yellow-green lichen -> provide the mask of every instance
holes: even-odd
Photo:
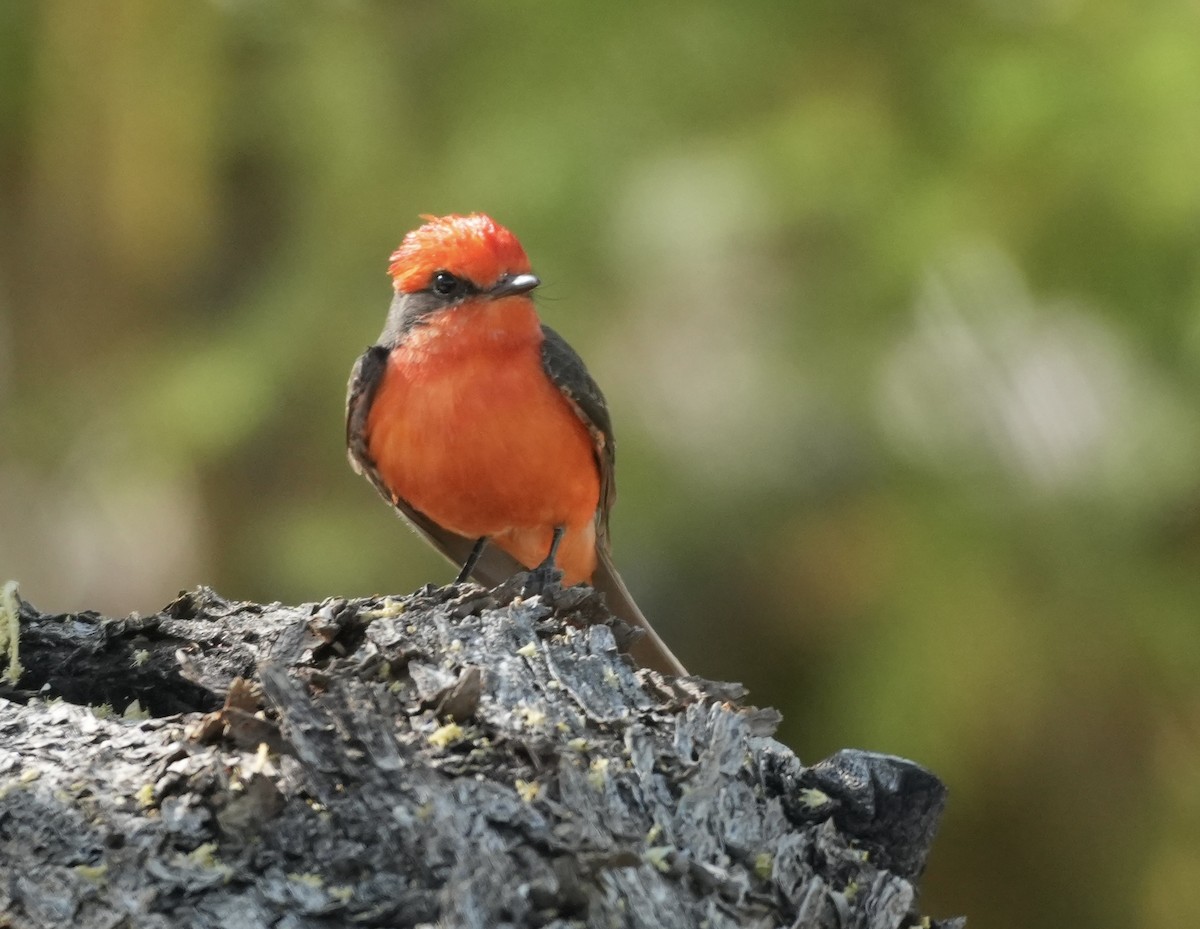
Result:
[[[106,864],[102,863],[98,865],[78,865],[73,868],[74,872],[94,885],[101,888],[106,882],[107,868]]]
[[[644,860],[661,872],[665,873],[670,870],[669,856],[677,850],[672,846],[654,846],[646,849],[643,855]]]
[[[428,736],[428,742],[437,749],[444,749],[463,739],[466,731],[456,722],[450,722],[438,728]]]
[[[216,854],[218,847],[216,842],[203,843],[186,856],[187,863],[208,870],[214,870],[220,874],[226,883],[232,879],[234,873],[232,867],[220,861]]]
[[[540,728],[547,723],[547,716],[544,711],[538,708],[526,706],[522,706],[517,709],[517,714],[527,728]]]
[[[188,854],[187,858],[190,863],[206,868],[212,868],[219,866],[219,860],[216,854],[218,847],[215,842],[208,842],[200,845]]]
[[[590,786],[598,792],[603,791],[608,781],[608,776],[609,760],[606,758],[596,758],[590,764],[587,779]]]
[[[16,684],[24,671],[19,661],[20,611],[19,587],[16,581],[9,580],[0,589],[0,655],[8,654],[8,665],[0,679],[11,684]]]
[[[359,618],[369,621],[385,618],[390,618],[398,616],[402,614],[406,611],[406,607],[404,603],[389,597],[384,599],[379,608],[373,610],[363,611],[358,614]]]
[[[798,798],[800,802],[809,807],[814,808],[822,806],[830,802],[830,796],[817,788],[803,788],[798,793]]]
[[[132,721],[136,721],[149,719],[150,715],[148,711],[142,707],[139,700],[134,699],[126,708],[122,714],[122,718]]]

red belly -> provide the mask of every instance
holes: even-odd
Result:
[[[481,339],[479,346],[457,345],[454,353],[430,352],[403,344],[394,350],[373,401],[367,424],[369,452],[389,490],[440,525],[468,538],[488,537],[527,567],[534,567],[546,558],[555,526],[566,528],[556,561],[567,584],[589,579],[595,567],[594,520],[599,498],[599,476],[590,433],[542,369],[539,344],[498,345]]]

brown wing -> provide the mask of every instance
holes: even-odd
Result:
[[[569,402],[592,436],[596,460],[600,475],[600,492],[596,521],[598,551],[608,551],[608,516],[615,499],[615,443],[610,416],[601,390],[587,370],[581,358],[557,332],[543,324],[542,363],[546,374]]]
[[[348,386],[346,420],[346,439],[348,456],[353,469],[367,478],[386,501],[395,507],[411,526],[459,569],[465,563],[476,541],[445,529],[403,500],[390,492],[375,467],[367,443],[367,422],[371,405],[386,368],[389,348],[377,345],[369,348],[357,361],[352,370]],[[496,586],[526,568],[496,546],[488,546],[471,575],[487,586]]]
[[[353,367],[347,389],[346,414],[346,440],[348,457],[352,468],[358,473],[363,474],[384,497],[391,498],[375,469],[367,447],[366,429],[368,416],[376,391],[386,369],[388,350],[382,346],[376,345],[368,348],[357,360]]]
[[[567,399],[592,436],[601,479],[600,496],[596,519],[597,537],[597,565],[592,578],[592,586],[604,595],[608,607],[614,614],[644,631],[644,635],[635,641],[628,651],[638,664],[667,674],[686,675],[686,670],[658,635],[636,604],[611,560],[608,533],[608,514],[615,500],[615,444],[610,416],[604,396],[579,356],[559,334],[543,324],[542,362],[547,375]]]

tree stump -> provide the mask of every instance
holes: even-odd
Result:
[[[739,927],[960,927],[962,920],[923,921],[916,909],[916,887],[946,795],[937,777],[904,759],[848,750],[809,768],[772,737],[778,714],[741,705],[744,688],[695,678],[671,679],[635,668],[619,649],[631,634],[586,587],[522,599],[519,578],[492,591],[470,586],[423,589],[405,598],[335,599],[297,606],[230,602],[205,587],[182,595],[156,616],[109,619],[90,612],[51,616],[20,602],[20,680],[0,685],[0,926],[18,929],[142,927],[480,927]]]

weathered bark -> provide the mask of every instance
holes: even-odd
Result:
[[[333,600],[301,607],[228,602],[205,588],[185,594],[156,616],[109,620],[92,613],[50,617],[21,604],[21,680],[0,690],[0,927],[328,927],[337,926],[558,927],[898,927],[919,924],[914,891],[943,804],[944,788],[933,775],[902,759],[847,751],[808,769],[771,735],[777,714],[740,705],[741,687],[634,670],[616,648],[624,635],[594,595],[577,588],[523,601],[510,587],[427,589],[404,599]]]

